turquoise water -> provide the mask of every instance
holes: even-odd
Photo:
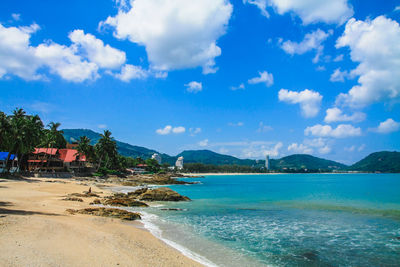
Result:
[[[176,191],[191,198],[192,202],[168,204],[167,208],[179,208],[184,210],[178,211],[166,211],[157,206],[150,211],[162,218],[158,226],[163,232],[163,236],[180,244],[220,266],[351,266],[400,266],[400,174],[290,174],[281,175],[209,176],[203,179],[186,179],[190,181],[197,180],[201,184],[170,186]]]

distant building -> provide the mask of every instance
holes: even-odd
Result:
[[[269,170],[270,168],[269,159],[269,155],[266,155],[265,166],[266,170]]]
[[[162,158],[161,160],[161,156],[157,153],[154,153],[151,158],[157,161],[159,165],[160,163],[161,165]]]
[[[7,160],[9,153],[10,152],[0,152],[0,173],[4,172],[6,170],[7,164]],[[13,154],[11,154],[9,158],[10,162],[11,160],[11,165],[10,172],[14,172],[18,170],[18,161],[17,157]]]
[[[177,162],[176,160],[175,166],[178,170],[182,170],[183,168],[183,159],[184,159],[181,155],[179,158],[178,156]]]

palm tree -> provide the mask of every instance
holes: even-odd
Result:
[[[96,153],[99,157],[99,160],[97,169],[98,171],[101,166],[102,162],[105,156],[105,162],[104,167],[110,167],[109,164],[110,160],[114,165],[117,160],[117,155],[118,155],[116,143],[111,136],[111,132],[107,130],[105,130],[98,142],[95,146]]]

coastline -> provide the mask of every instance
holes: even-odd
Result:
[[[231,176],[248,175],[273,175],[284,174],[282,173],[180,173],[181,175],[186,176],[189,178],[191,177],[212,176]]]
[[[14,180],[0,179],[0,236],[1,234],[0,245],[3,249],[0,257],[0,261],[3,266],[26,266],[30,265],[39,266],[107,266],[111,265],[128,266],[204,266],[193,259],[189,253],[185,253],[174,245],[169,243],[155,235],[140,221],[126,222],[119,219],[108,218],[85,215],[69,215],[65,210],[69,208],[77,209],[90,207],[89,203],[94,199],[85,198],[83,202],[61,200],[65,195],[84,191],[91,187],[93,192],[106,196],[112,194],[111,190],[103,187],[99,187],[94,183],[79,182],[65,179],[28,178],[20,180]]]

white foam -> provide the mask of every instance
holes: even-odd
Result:
[[[142,223],[144,224],[144,228],[146,229],[156,237],[158,238],[170,246],[176,249],[186,256],[206,266],[212,267],[216,267],[217,265],[200,255],[191,251],[185,247],[175,242],[165,238],[162,235],[162,230],[153,222],[161,219],[158,216],[144,212],[141,212],[142,218]]]

